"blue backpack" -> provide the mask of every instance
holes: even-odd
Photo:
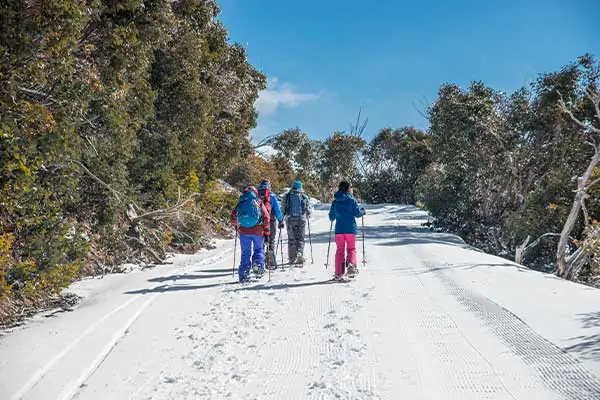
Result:
[[[251,228],[258,225],[261,221],[261,208],[255,193],[251,191],[242,194],[236,207],[236,213],[237,219],[241,227],[246,228]]]
[[[305,212],[305,207],[306,205],[302,193],[298,192],[299,191],[290,190],[287,195],[287,214],[292,217],[302,217]]]

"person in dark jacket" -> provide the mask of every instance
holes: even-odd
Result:
[[[357,227],[356,218],[363,217],[366,213],[365,208],[360,208],[357,201],[352,194],[352,187],[350,183],[346,181],[342,181],[339,185],[339,190],[335,194],[329,213],[329,218],[331,222],[335,221],[335,235],[336,245],[335,268],[335,279],[340,279],[344,274],[345,267],[347,267],[347,275],[352,277],[358,273],[357,265],[356,242]]]
[[[270,216],[267,210],[258,197],[258,190],[254,187],[250,186],[243,191],[238,204],[232,211],[231,216],[231,222],[239,232],[241,252],[241,258],[238,273],[240,282],[245,282],[249,280],[250,268],[252,264],[260,275],[264,274],[265,266],[264,240],[270,236]],[[240,206],[244,201],[248,201],[251,206],[258,208],[256,223],[252,226],[244,227],[239,220],[241,216],[242,210]]]
[[[300,266],[304,266],[304,257],[305,229],[307,224],[307,220],[311,215],[310,201],[303,189],[302,182],[297,180],[293,182],[291,189],[284,197],[283,202],[284,215],[287,219],[288,245],[288,259],[290,264]]]

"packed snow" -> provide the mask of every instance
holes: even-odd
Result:
[[[360,274],[350,283],[331,283],[335,244],[330,245],[329,268],[325,269],[330,225],[325,205],[316,208],[310,224],[314,264],[310,264],[312,250],[307,238],[305,253],[310,263],[303,268],[276,270],[259,282],[240,285],[232,274],[234,241],[218,241],[216,249],[170,258],[174,264],[78,282],[69,289],[84,298],[72,311],[45,313],[0,337],[0,399],[91,399],[416,399],[600,399],[600,291],[529,270],[501,258],[490,256],[468,246],[457,236],[432,232],[421,226],[428,216],[413,206],[390,205],[368,206],[365,221],[366,265],[362,266],[363,252],[359,232],[358,251]]]

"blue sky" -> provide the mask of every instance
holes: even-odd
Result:
[[[600,57],[600,0],[458,0],[434,1],[374,0],[370,1],[348,0],[217,0],[222,9],[220,18],[228,29],[231,41],[246,46],[250,62],[269,77],[269,88],[262,93],[257,105],[260,114],[258,126],[251,135],[258,138],[297,126],[314,138],[325,138],[334,130],[348,130],[361,107],[369,122],[363,136],[368,140],[382,128],[410,125],[425,129],[429,124],[420,114],[426,104],[435,100],[440,83],[452,82],[466,87],[472,80],[481,80],[493,88],[509,92],[533,80],[538,73],[554,71],[588,52]]]

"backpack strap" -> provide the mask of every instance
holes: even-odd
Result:
[[[291,190],[287,192],[284,197],[284,213],[285,215],[289,215],[290,211],[289,197]]]

